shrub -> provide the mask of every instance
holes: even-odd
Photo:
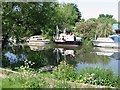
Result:
[[[60,62],[60,65],[57,65],[59,66],[53,69],[53,73],[52,73],[54,78],[61,80],[67,80],[74,81],[74,80],[76,76],[76,69],[72,66],[71,66],[64,61]]]
[[[35,64],[29,61],[25,61],[25,66],[21,66],[20,68],[15,68],[17,69],[22,72],[21,73],[20,75],[16,75],[12,74],[8,76],[10,77],[4,80],[5,83],[4,85],[5,89],[6,87],[9,88],[11,87],[12,88],[16,87],[21,88],[49,88],[49,84],[42,78],[38,75],[41,73],[34,71],[34,70],[30,68],[30,64],[31,65]]]
[[[68,83],[64,81],[59,81],[61,82],[57,82],[54,86],[54,88],[71,88],[71,87]]]
[[[32,78],[26,79],[26,81],[23,85],[23,87],[28,88],[49,88],[49,84],[43,79],[41,79],[37,77],[36,78]]]
[[[78,72],[77,75],[76,80],[77,82],[86,83],[95,84],[93,85],[97,84],[95,85],[109,86],[115,87],[118,86],[118,79],[117,75],[114,74],[112,70],[113,69],[101,69],[97,67],[95,68],[88,67]]]

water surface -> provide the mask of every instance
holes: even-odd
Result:
[[[66,61],[67,63],[76,67],[78,71],[86,67],[99,67],[104,69],[111,68],[115,73],[120,75],[120,73],[118,69],[120,62],[120,53],[118,49],[109,48],[91,47],[87,46],[73,47],[68,47],[52,45],[48,45],[44,46],[34,46],[16,47],[12,48],[14,49],[9,49],[3,50],[2,57],[3,57],[2,61],[3,67],[9,67],[13,68],[18,67],[24,64],[24,61],[27,60],[36,63],[32,66],[30,67],[38,69],[41,67],[46,66],[55,66],[59,65],[60,61]]]

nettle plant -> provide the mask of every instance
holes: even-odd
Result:
[[[69,84],[65,81],[58,81],[60,82],[56,82],[56,84],[52,87],[57,88],[71,88],[71,85]]]
[[[88,83],[96,85],[109,86],[113,87],[117,87],[118,85],[118,76],[116,75],[115,74],[112,70],[111,68],[107,69],[102,69],[98,67],[94,68],[88,67],[82,70],[77,73],[76,81],[82,83]]]
[[[49,86],[49,84],[44,80],[45,79],[39,76],[40,72],[38,70],[38,72],[31,68],[29,67],[31,66],[35,64],[36,63],[27,60],[23,62],[25,63],[23,67],[22,65],[18,70],[22,73],[21,74],[18,78],[22,78],[20,79],[24,80],[23,87],[28,88],[48,88]]]
[[[67,80],[74,81],[76,76],[76,69],[72,66],[71,66],[64,61],[60,62],[60,65],[57,66],[59,67],[55,67],[53,70],[52,75],[53,73],[53,78],[59,79],[60,80],[64,80],[62,79]]]

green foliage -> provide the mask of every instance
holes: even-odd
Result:
[[[52,39],[53,33],[55,32],[56,28],[55,29],[56,25],[62,26],[60,27],[64,28],[65,27],[74,25],[77,20],[78,22],[81,18],[81,14],[78,9],[76,5],[71,3],[67,4],[60,4],[57,2],[21,2],[3,2],[2,5],[3,8],[2,13],[2,24],[3,42],[3,46],[7,45],[9,41],[9,38],[13,37],[12,38],[17,40],[17,43],[19,43],[22,38],[27,37],[33,35],[43,35],[47,37],[48,38]]]
[[[107,15],[103,14],[99,14],[99,17],[97,18],[110,18],[108,19],[113,18],[113,15],[105,14]]]
[[[71,88],[71,87],[68,83],[64,81],[59,81],[61,82],[57,82],[54,87],[54,88]],[[62,90],[63,90],[64,89],[62,89]]]
[[[93,39],[96,37],[94,36],[101,37],[106,37],[111,34],[113,34],[112,29],[112,24],[117,23],[118,23],[117,20],[114,19],[112,15],[107,15],[109,14],[106,15],[102,14],[101,13],[97,19],[93,18],[91,18],[85,21],[84,20],[79,22],[77,22],[75,26],[76,26],[76,30],[79,34],[81,37],[86,38]]]
[[[32,78],[31,76],[28,76],[31,74],[26,73],[26,75],[9,75],[9,78],[3,79],[2,89],[3,88],[48,88],[49,86],[49,84],[43,79],[39,77],[38,77],[37,73],[36,76],[35,74],[33,78],[33,74],[35,73],[30,73],[32,74]]]
[[[0,77],[0,89],[2,89],[2,79]]]
[[[80,71],[77,75],[76,81],[79,82],[84,83],[88,83],[96,85],[108,86],[113,87],[117,87],[118,85],[118,77],[113,73],[112,69],[104,69],[106,70],[102,69],[101,69],[97,67],[94,69],[90,67],[88,67]]]
[[[112,29],[112,24],[117,23],[117,19],[116,21],[113,17],[113,15],[107,15],[109,14],[103,15],[105,14],[100,14],[97,20],[98,24],[99,25],[95,28],[97,29],[96,33],[98,36],[99,38],[101,36],[106,37],[111,34],[113,34]]]
[[[55,58],[55,54],[52,53],[52,49],[48,49],[46,50],[42,50],[42,52],[38,51],[34,52],[35,51],[30,51],[29,54],[28,58],[27,56],[28,60],[29,61],[36,62],[33,66],[32,64],[32,68],[39,68],[43,66],[50,65],[54,64],[52,63],[56,61],[53,61],[54,58]],[[52,56],[53,58],[51,58]],[[46,56],[47,56],[47,57],[46,58]],[[55,64],[56,64],[56,63],[55,62]]]
[[[75,71],[75,68],[71,67],[73,66],[70,66],[63,61],[64,62],[61,62],[59,66],[53,70],[52,74],[48,73],[45,73],[48,74],[49,74],[49,78],[50,76],[57,79],[64,80],[59,82],[57,82],[53,85],[46,82],[44,78],[47,76],[47,75],[45,75],[44,76],[45,72],[43,75],[40,75],[41,73],[37,71],[37,72],[31,69],[29,65],[32,64],[30,65],[34,64],[30,62],[25,64],[25,67],[23,66],[22,65],[19,69],[20,72],[21,70],[21,74],[9,74],[9,78],[3,79],[2,83],[2,88],[47,88],[51,87],[58,88],[71,88],[71,84],[70,86],[66,81],[66,80],[71,81],[82,83],[87,83],[95,85],[99,85],[111,87],[118,87],[119,83],[120,80],[118,76],[113,73],[112,69],[101,69],[98,67],[94,68],[88,67],[78,72]]]
[[[118,81],[119,79],[117,75],[113,72],[111,68],[109,69],[102,69],[98,67],[94,68],[88,67],[84,69],[80,70],[82,71],[76,72],[75,69],[67,64],[65,63],[67,62],[61,62],[59,66],[53,70],[53,74],[52,72],[53,78],[55,78],[61,80],[77,81],[78,82],[83,83],[87,83],[95,85],[99,85],[113,87],[118,87]]]
[[[77,23],[76,24],[76,30],[79,34],[81,37],[86,38],[93,38],[94,36],[94,32],[96,28],[97,22],[96,24],[96,19],[90,19],[86,21],[81,21]]]
[[[39,72],[37,72],[30,68],[30,64],[31,65],[35,64],[31,62],[27,62],[26,60],[25,65],[26,66],[22,66],[19,68],[17,68],[19,72],[20,70],[21,74],[17,75],[14,75],[12,74],[8,76],[10,77],[3,80],[3,88],[48,88],[49,86],[49,85],[44,79],[39,76]]]
[[[53,74],[53,77],[59,79],[60,80],[64,80],[62,79],[67,80],[74,81],[74,80],[76,76],[76,71],[74,67],[72,66],[71,66],[64,61],[60,62],[60,65],[57,66],[59,67],[55,67],[52,74]]]
[[[34,78],[31,78],[27,79],[23,86],[23,87],[28,88],[49,88],[49,84],[43,79],[38,79],[38,77]]]

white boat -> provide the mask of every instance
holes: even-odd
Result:
[[[81,37],[77,37],[71,32],[66,32],[66,31],[65,29],[63,33],[59,33],[59,30],[57,26],[56,37],[54,38],[54,42],[55,44],[64,45],[70,45],[77,46],[81,44],[82,40],[82,38]]]
[[[106,38],[98,38],[95,40],[93,40],[93,44],[94,46],[103,47],[109,47],[116,48],[120,48],[120,35],[116,34],[115,35],[111,35]]]
[[[28,39],[26,40],[28,43],[28,45],[42,45],[50,43],[50,40],[44,38],[38,35],[34,36],[32,36]]]

